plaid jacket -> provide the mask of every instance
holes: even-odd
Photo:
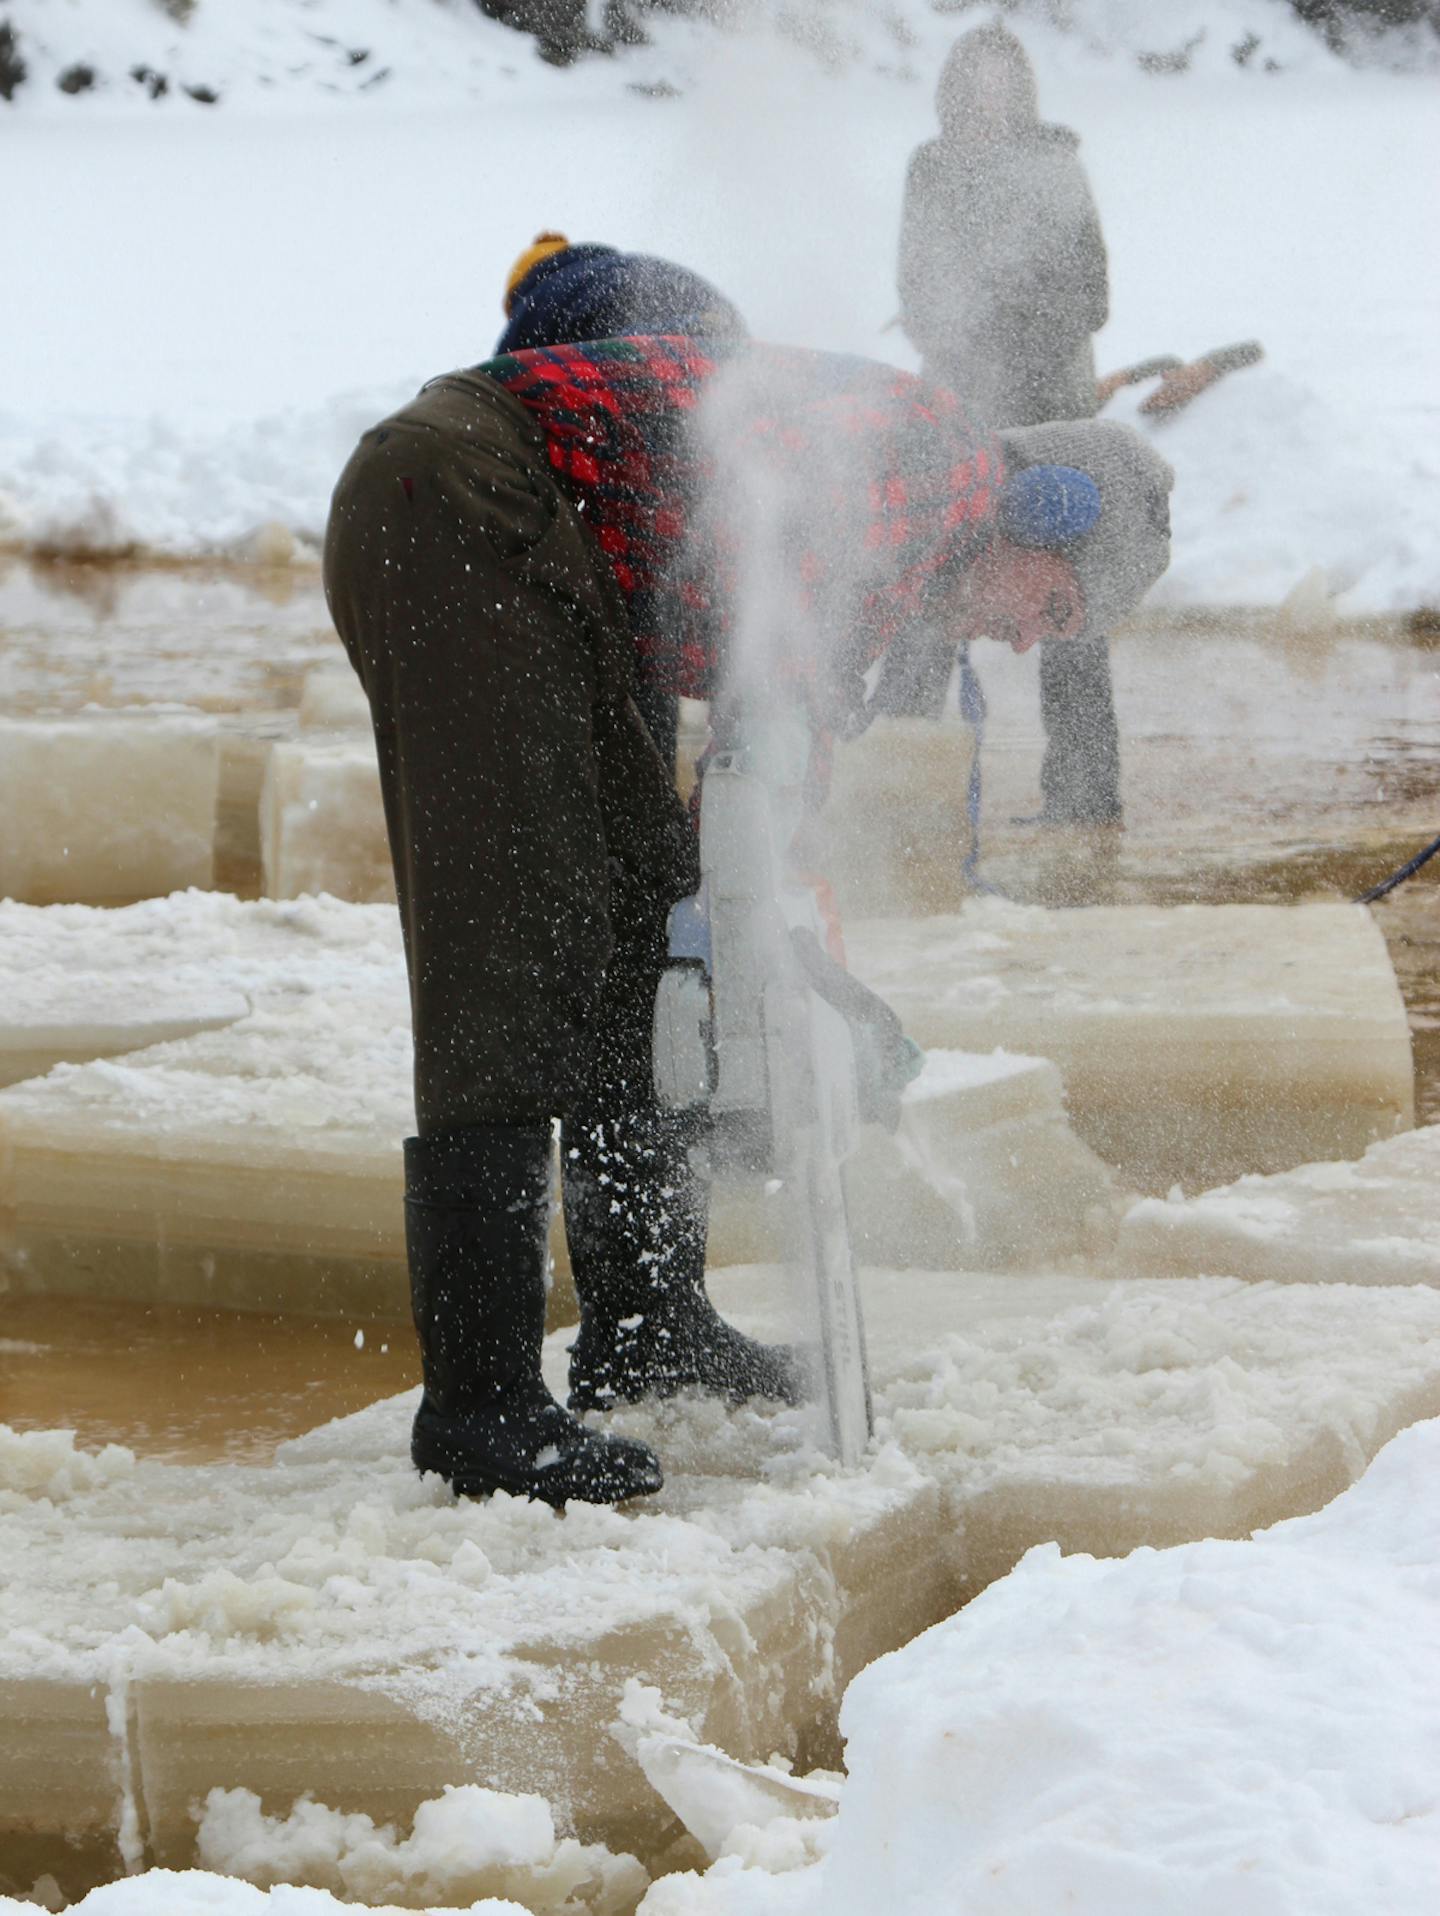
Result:
[[[756,345],[728,350],[684,337],[637,337],[536,349],[499,357],[477,367],[525,405],[545,433],[552,470],[605,551],[628,611],[642,677],[688,696],[711,696],[739,624],[757,539],[770,545],[770,593],[783,607],[789,668],[822,681],[827,719],[838,719],[870,661],[924,610],[926,595],[939,574],[967,563],[989,538],[1003,466],[997,444],[974,435],[951,394],[887,366],[857,358]],[[700,430],[707,407],[717,425]]]

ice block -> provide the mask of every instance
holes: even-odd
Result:
[[[1270,1176],[1251,1175],[1188,1199],[1145,1199],[1134,1205],[1123,1221],[1118,1252],[1127,1268],[1159,1275],[1223,1274],[1255,1281],[1440,1286],[1440,1126],[1430,1126],[1372,1145],[1359,1160],[1308,1164]]]
[[[285,898],[324,893],[361,904],[395,899],[395,895],[373,739],[359,734],[352,737],[303,738],[277,743],[270,754],[260,801],[260,830],[264,890],[267,896]]]
[[[1192,1189],[1323,1158],[1352,1157],[1413,1123],[1413,1073],[1405,1009],[1382,935],[1366,908],[1342,904],[1101,907],[1054,911],[983,899],[955,914],[914,921],[872,920],[846,927],[850,961],[857,974],[892,1004],[921,1046],[986,1052],[996,1046],[1053,1060],[1062,1072],[1070,1118],[1081,1137],[1136,1189],[1154,1193],[1179,1182]]]
[[[65,718],[0,719],[0,896],[36,903],[69,902],[116,905],[211,882],[220,762],[215,721],[201,716],[157,713],[96,712]]]

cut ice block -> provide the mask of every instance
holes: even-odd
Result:
[[[220,723],[220,763],[214,846],[216,884],[226,890],[253,894],[259,891],[262,878],[262,851],[260,837],[260,800],[271,751],[278,742],[293,737],[297,724],[293,713],[258,713],[223,718]]]
[[[848,1210],[858,1258],[869,1265],[961,1270],[1002,1269],[1103,1251],[1113,1240],[1122,1206],[1109,1168],[1073,1133],[1066,1117],[1060,1074],[1049,1061],[998,1052],[987,1056],[933,1050],[902,1100],[900,1130],[893,1136],[869,1126],[846,1173]],[[708,1260],[712,1267],[783,1257],[785,1191],[753,1183],[719,1182],[712,1197]]]
[[[299,724],[304,730],[359,731],[369,736],[371,732],[371,714],[369,704],[358,676],[346,659],[342,658],[314,668],[306,675],[299,708]]]
[[[28,1868],[49,1867],[69,1886],[65,1807],[49,1784],[60,1762],[51,1725],[64,1720],[74,1774],[110,1779],[112,1809],[127,1771],[148,1858],[180,1867],[194,1858],[192,1804],[216,1784],[252,1788],[278,1807],[311,1790],[335,1806],[401,1821],[447,1784],[471,1781],[544,1793],[567,1829],[652,1854],[672,1828],[671,1814],[608,1736],[630,1677],[654,1686],[703,1739],[751,1760],[779,1749],[802,1758],[818,1735],[832,1736],[836,1688],[867,1657],[938,1618],[948,1606],[948,1570],[926,1550],[939,1514],[936,1488],[902,1463],[852,1482],[816,1476],[803,1458],[767,1492],[732,1474],[676,1477],[662,1502],[627,1515],[573,1504],[565,1518],[519,1500],[457,1505],[437,1482],[416,1480],[406,1458],[410,1402],[401,1398],[285,1449],[275,1467],[251,1471],[136,1464],[67,1495],[0,1438],[0,1484],[19,1473],[17,1531],[1,1604],[6,1624],[0,1685],[27,1686],[0,1749],[0,1852],[29,1840]],[[100,1524],[104,1572],[69,1584],[98,1598],[56,1611],[48,1594],[74,1526]],[[743,1469],[766,1432],[752,1417]],[[109,1726],[88,1699],[117,1700]]]
[[[1122,907],[1051,911],[985,899],[958,914],[910,923],[878,919],[846,927],[854,971],[894,1006],[912,1037],[925,1047],[987,1050],[997,1045],[1054,1060],[1063,1075],[1069,1115],[1081,1137],[1138,1189],[1155,1192],[1178,1181],[1192,1188],[1322,1158],[1352,1157],[1413,1122],[1413,1075],[1405,1010],[1382,936],[1366,909],[1349,905]]]
[[[60,901],[115,905],[211,882],[220,765],[215,721],[194,716],[97,712],[78,717],[0,720],[0,896],[41,904]]]
[[[375,748],[369,735],[318,742],[308,738],[277,744],[271,753],[259,806],[264,891],[277,899],[324,893],[362,904],[395,899]]]
[[[35,907],[0,900],[0,965],[7,982],[0,1010],[0,1085],[43,1074],[56,1064],[113,1056],[238,1021],[250,1009],[249,974],[224,975],[224,951],[234,927],[234,903],[196,892],[186,897],[146,902],[127,909],[104,911],[84,906]],[[206,927],[200,946],[188,945],[193,928]]]
[[[1040,1540],[1107,1555],[1142,1542],[1231,1535],[1316,1506],[1347,1484],[1400,1425],[1440,1409],[1440,1295],[1425,1288],[1253,1287],[1216,1279],[1138,1282],[867,1274],[880,1444],[868,1468],[840,1474],[805,1447],[805,1413],[732,1412],[711,1401],[635,1408],[611,1421],[657,1440],[670,1469],[666,1491],[624,1513],[573,1505],[565,1517],[513,1499],[458,1504],[407,1465],[408,1397],[394,1398],[283,1447],[273,1467],[183,1466],[137,1461],[126,1451],[77,1454],[64,1434],[0,1435],[7,1577],[0,1587],[0,1852],[6,1869],[51,1870],[72,1895],[96,1869],[94,1843],[128,1803],[145,1860],[183,1867],[194,1855],[192,1805],[214,1786],[251,1788],[277,1813],[307,1791],[329,1805],[403,1823],[449,1782],[543,1793],[563,1830],[653,1859],[674,1825],[609,1734],[631,1677],[660,1690],[662,1707],[736,1758],[831,1759],[838,1693],[860,1665],[914,1635]],[[722,1275],[717,1302],[756,1335],[785,1329],[774,1270]],[[88,1857],[66,1848],[71,1830],[92,1835]],[[545,1354],[553,1385],[564,1353],[553,1338]]]
[[[1232,1184],[1185,1200],[1145,1199],[1134,1206],[1123,1221],[1119,1254],[1126,1268],[1161,1275],[1219,1274],[1260,1281],[1394,1285],[1415,1283],[1440,1286],[1440,1126],[1430,1126],[1371,1146],[1359,1161],[1308,1164],[1274,1176],[1247,1176]]]
[[[405,1295],[399,1142],[413,1128],[408,1000],[394,909],[351,907],[332,901],[242,904],[232,899],[192,894],[109,914],[11,911],[0,932],[28,951],[53,988],[32,992],[31,1024],[55,1018],[54,974],[67,949],[82,951],[95,973],[97,1012],[132,1016],[137,1043],[144,1025],[195,1002],[215,1028],[106,1061],[66,1065],[0,1092],[0,1253],[14,1281],[36,1289],[301,1312],[403,1311]]]
[[[967,1595],[1010,1568],[1032,1543],[1056,1539],[1064,1549],[1105,1556],[1207,1536],[1235,1536],[1324,1503],[1351,1481],[1392,1434],[1440,1409],[1440,1293],[1423,1286],[1251,1285],[1235,1279],[936,1274],[864,1272],[862,1285],[881,1439],[892,1438],[940,1485],[957,1581]],[[711,1287],[719,1306],[761,1337],[786,1335],[785,1293],[772,1271],[716,1272]],[[625,1429],[655,1436],[656,1427],[630,1412]]]
[[[26,1290],[322,1316],[404,1316],[408,1311],[400,1140],[414,1129],[409,1010],[398,920],[392,908],[353,906],[329,899],[250,903],[193,892],[119,911],[0,904],[0,945],[16,980],[0,1018],[0,1081],[27,1079],[0,1096],[0,1269]],[[576,1312],[562,1222],[554,1218],[550,1323],[572,1322]]]
[[[842,918],[885,916],[916,917],[959,910],[969,892],[961,871],[971,842],[966,797],[973,750],[973,732],[960,722],[883,717],[874,721],[857,739],[836,746],[828,796],[819,822],[825,849],[819,865],[831,879]]]

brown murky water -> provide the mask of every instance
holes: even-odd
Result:
[[[265,1462],[279,1442],[418,1382],[418,1363],[410,1324],[367,1322],[362,1331],[340,1320],[325,1321],[35,1296],[0,1298],[0,1402],[4,1420],[16,1428],[73,1427],[85,1447],[117,1441],[145,1455],[177,1461]]]
[[[1011,896],[1041,902],[1256,902],[1359,895],[1440,830],[1440,657],[1426,635],[1391,626],[1293,634],[1238,618],[1225,624],[1146,633],[1115,646],[1117,697],[1125,743],[1127,828],[1123,835],[1057,836],[1016,821],[1036,811],[1039,740],[1032,661],[985,661],[991,709],[986,752],[985,874]],[[262,1461],[281,1440],[414,1383],[417,1368],[409,1326],[366,1324],[360,1349],[351,1324],[0,1295],[0,1417],[21,1428],[70,1425],[87,1445],[114,1440],[161,1458]],[[339,656],[313,570],[256,575],[207,568],[35,567],[0,563],[0,712],[43,713],[100,705],[181,703],[213,712],[281,713],[296,706],[306,670]],[[1440,859],[1376,909],[1408,1007],[1416,1065],[1418,1121],[1440,1122]]]

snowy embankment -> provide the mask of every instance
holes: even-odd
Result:
[[[332,481],[359,432],[431,373],[481,358],[494,342],[504,270],[540,226],[674,254],[714,276],[738,299],[759,335],[907,361],[895,329],[894,254],[907,153],[932,130],[932,82],[963,17],[835,0],[804,47],[753,20],[745,34],[657,19],[654,44],[559,72],[538,61],[529,41],[442,0],[281,8],[266,0],[197,9],[184,29],[139,0],[81,0],[30,31],[33,77],[4,112],[11,195],[0,409],[0,544],[32,549],[301,557],[319,540]],[[1305,600],[1362,612],[1440,603],[1440,468],[1432,427],[1440,396],[1440,277],[1422,184],[1440,167],[1440,133],[1427,76],[1346,66],[1274,0],[1189,0],[1165,11],[1085,0],[1069,33],[1018,15],[1040,76],[1042,110],[1080,130],[1111,247],[1113,319],[1099,342],[1102,366],[1258,336],[1269,355],[1155,434],[1177,469],[1175,565],[1156,597],[1171,604],[1275,604],[1306,580]],[[103,82],[75,98],[55,90],[62,57],[92,59]],[[137,59],[177,80],[159,101],[126,76]],[[1136,58],[1190,45],[1187,72],[1144,72]],[[184,85],[219,91],[217,105],[197,104]]]
[[[960,1613],[859,1675],[842,1706],[849,1780],[797,1797],[779,1774],[718,1759],[644,1725],[640,1694],[627,1701],[646,1773],[670,1779],[673,1800],[715,1860],[708,1870],[664,1877],[645,1892],[640,1916],[934,1916],[1031,1916],[1060,1908],[1085,1916],[1346,1916],[1371,1907],[1393,1916],[1429,1916],[1440,1866],[1440,1535],[1433,1485],[1440,1465],[1440,1421],[1398,1435],[1359,1482],[1323,1510],[1234,1542],[1208,1541],[1108,1561],[1041,1546]],[[265,1817],[250,1792],[215,1791],[203,1810],[200,1848],[209,1861],[271,1881],[287,1871],[416,1907],[487,1872],[499,1889],[508,1871],[531,1908],[576,1912],[626,1909],[644,1877],[622,1859],[556,1839],[543,1803],[469,1788],[422,1807],[410,1836],[309,1803],[287,1817]],[[313,1916],[347,1907],[322,1889],[260,1888],[212,1874],[155,1872],[96,1890],[75,1908],[86,1916]],[[520,1905],[483,1898],[472,1909],[494,1916]],[[0,1898],[6,1916],[33,1907]]]

